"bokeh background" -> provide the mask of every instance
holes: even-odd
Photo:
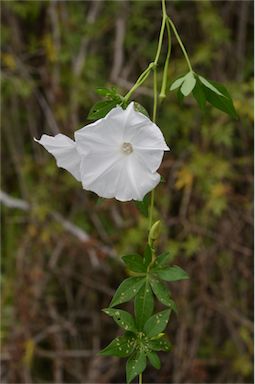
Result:
[[[93,193],[85,192],[71,175],[56,166],[54,158],[32,140],[44,133],[54,135],[60,132],[72,137],[74,131],[87,124],[88,110],[99,99],[95,87],[115,85],[124,95],[154,56],[161,20],[161,1],[2,1],[2,56],[2,294],[2,383],[115,383],[124,381],[125,360],[97,356],[97,352],[117,335],[118,329],[114,322],[99,310],[107,306],[115,289],[127,274],[119,257],[128,252],[141,252],[146,239],[147,219],[141,216],[133,202],[121,203],[114,200],[99,201]],[[207,78],[225,83],[231,93],[240,119],[236,122],[220,111],[209,108],[203,114],[190,96],[181,107],[174,93],[169,94],[159,110],[158,122],[171,149],[165,156],[160,171],[165,180],[156,191],[156,214],[164,219],[165,228],[158,251],[169,249],[172,253],[172,262],[181,266],[190,274],[190,280],[171,284],[171,291],[179,310],[179,316],[172,316],[167,332],[174,346],[170,354],[161,354],[162,368],[159,372],[149,367],[144,375],[144,381],[154,383],[251,383],[253,375],[252,357],[253,349],[253,251],[253,205],[253,1],[167,1],[167,8],[187,48],[194,68]],[[188,70],[177,43],[174,37],[169,75],[171,81]],[[136,100],[152,112],[152,84],[150,78],[135,94]],[[164,48],[160,64],[162,69],[165,52]]]

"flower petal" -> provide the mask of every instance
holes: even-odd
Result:
[[[75,139],[77,143],[77,148],[80,153],[85,155],[90,152],[96,150],[100,151],[106,149],[107,147],[111,148],[116,145],[120,146],[122,142],[123,132],[121,128],[123,127],[125,121],[125,117],[123,120],[123,109],[119,106],[112,109],[104,118],[100,119],[93,123],[86,126],[75,132]]]
[[[81,180],[80,173],[80,163],[81,159],[76,147],[76,143],[68,137],[62,134],[58,134],[55,136],[50,136],[43,134],[40,140],[33,139],[40,144],[50,153],[55,157],[58,166],[68,171],[79,181]]]
[[[102,161],[98,161],[98,157],[92,155],[82,157],[81,170],[82,182],[84,189],[95,192],[101,197],[107,198],[111,198],[115,197],[115,193],[122,170],[125,168],[125,164],[126,158],[123,156],[119,156],[113,157],[110,155],[106,157],[103,154]],[[91,167],[92,163],[95,166]]]
[[[140,162],[151,172],[153,173],[157,171],[162,161],[164,155],[164,151],[159,149],[155,150],[156,149],[139,148],[138,150],[135,146],[133,147],[134,151],[134,155],[137,159]]]
[[[116,199],[123,201],[135,200],[142,201],[145,195],[150,191],[155,188],[160,181],[160,176],[158,173],[154,173],[150,172],[144,163],[137,161],[137,158],[134,156],[128,156],[128,161],[125,167],[122,171],[120,176],[115,195]]]

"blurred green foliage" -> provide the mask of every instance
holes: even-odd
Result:
[[[2,207],[2,246],[2,301],[3,379],[9,382],[121,382],[124,367],[106,359],[95,357],[99,348],[115,336],[115,327],[99,310],[108,305],[112,287],[117,287],[126,273],[119,257],[128,252],[141,252],[147,236],[147,219],[141,216],[134,204],[105,200],[98,204],[96,195],[82,190],[80,185],[66,172],[57,168],[54,159],[33,141],[33,137],[61,132],[72,137],[74,131],[88,123],[87,116],[92,105],[100,99],[95,88],[115,85],[123,96],[154,56],[161,17],[160,1],[2,1],[2,100],[2,155],[3,165],[2,188],[9,195],[23,199],[32,206],[28,211]],[[167,1],[168,11],[175,23],[189,53],[195,71],[207,78],[225,83],[232,96],[240,119],[236,121],[209,107],[202,113],[192,98],[185,98],[183,105],[179,104],[175,94],[169,93],[159,109],[158,122],[171,149],[160,168],[165,180],[157,189],[155,217],[164,217],[165,229],[158,247],[171,250],[173,261],[183,266],[190,276],[190,280],[172,288],[179,311],[178,319],[173,318],[168,332],[174,348],[170,355],[163,357],[160,377],[149,371],[144,379],[150,382],[193,382],[250,383],[252,379],[252,315],[253,311],[252,282],[252,213],[253,173],[252,165],[253,119],[253,5],[251,1]],[[174,38],[169,70],[169,84],[188,69]],[[152,81],[150,77],[134,98],[148,110],[152,111]],[[82,242],[63,227],[64,218],[90,235],[90,242]],[[55,212],[62,215],[62,221],[55,221]],[[164,50],[160,65],[164,62]]]

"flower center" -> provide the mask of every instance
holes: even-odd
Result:
[[[122,152],[128,155],[129,153],[130,155],[133,151],[133,148],[131,143],[124,142],[121,147]]]

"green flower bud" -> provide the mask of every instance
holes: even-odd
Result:
[[[161,225],[160,221],[156,221],[152,226],[149,233],[149,240],[148,238],[149,245],[153,246],[153,243],[159,238],[161,230]]]

